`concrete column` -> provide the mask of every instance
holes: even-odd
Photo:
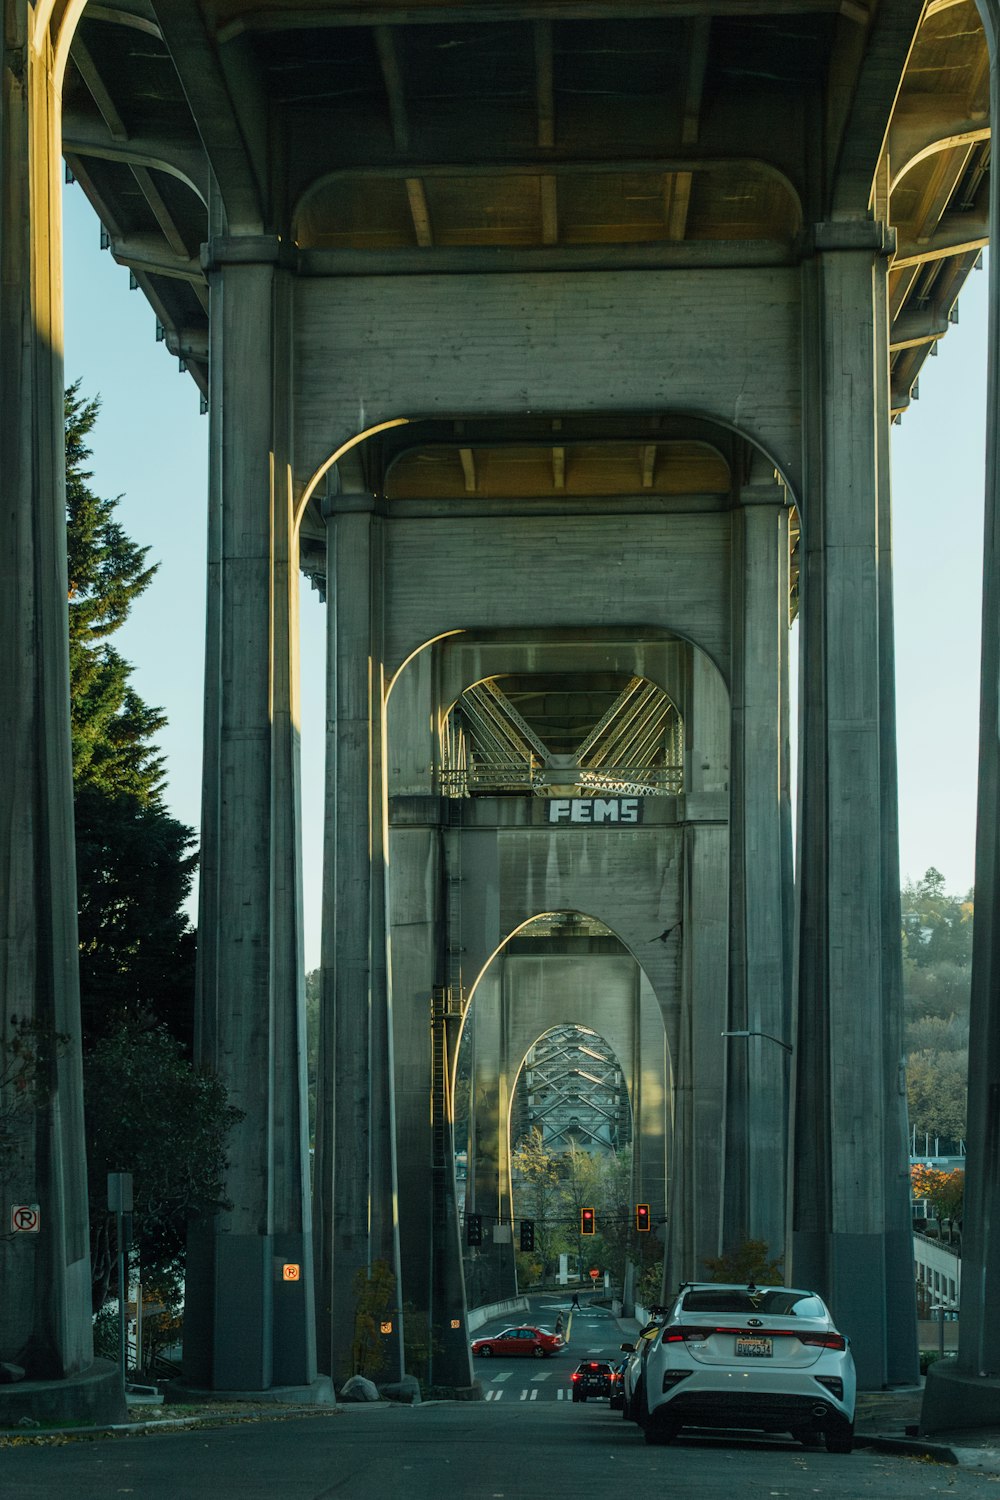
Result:
[[[473,1384],[466,1320],[461,1241],[456,1198],[451,1084],[460,1022],[454,985],[452,1016],[436,1024],[442,1049],[447,1091],[440,1123],[432,1117],[428,1102],[439,1105],[432,1068],[432,996],[437,988],[442,1010],[448,965],[446,951],[445,888],[453,888],[457,876],[445,882],[441,798],[424,795],[391,800],[389,901],[397,1169],[400,1186],[400,1261],[407,1334],[415,1346],[427,1341],[430,1352],[421,1372],[433,1386],[468,1390]],[[414,733],[413,702],[400,690],[412,670],[408,667],[401,683],[395,686],[390,700],[389,739],[394,772],[405,752],[406,735]],[[426,713],[427,680],[420,701]]]
[[[962,1245],[962,1309],[957,1360],[930,1367],[921,1422],[924,1431],[992,1426],[1000,1397],[1000,1058],[1000,718],[1000,342],[1000,260],[991,253],[989,267],[990,280],[987,469],[986,475],[979,776],[975,893],[976,907],[972,963],[967,1134],[968,1147]],[[1000,2],[981,0],[979,7],[991,51],[991,115],[1000,108]],[[1000,244],[1000,199],[995,182],[991,191],[991,245]]]
[[[876,424],[878,489],[877,543],[878,555],[880,738],[881,960],[885,1118],[886,1244],[886,1380],[893,1384],[915,1384],[920,1379],[914,1278],[908,1117],[906,1088],[899,862],[898,778],[897,773],[890,433],[886,420]],[[886,277],[875,276],[876,412],[890,411],[889,330],[888,288]],[[881,198],[888,202],[888,162],[880,168]]]
[[[5,1047],[15,1016],[32,1022],[49,1044],[35,1108],[21,1113],[14,1084],[1,1101],[13,1110],[14,1159],[2,1163],[4,1225],[0,1237],[0,1360],[17,1362],[35,1379],[67,1381],[92,1366],[90,1259],[82,1095],[69,692],[63,405],[59,102],[52,87],[53,61],[50,52],[36,53],[29,40],[36,13],[20,0],[5,0],[0,38],[0,466],[3,500],[0,510],[0,637],[3,641],[0,698],[5,754],[0,792],[0,1024]],[[11,1204],[38,1205],[39,1232],[8,1235]],[[112,1391],[118,1410],[122,1404],[120,1380]],[[113,1414],[105,1401],[100,1419]]]
[[[327,754],[322,959],[322,995],[316,1172],[320,1361],[333,1376],[351,1374],[358,1278],[369,1275],[375,1262],[385,1262],[395,1277],[395,1304],[384,1339],[380,1378],[396,1381],[404,1371],[397,1199],[391,1017],[386,962],[384,790],[383,782],[382,525],[369,495],[337,495],[328,502]]]
[[[226,1191],[233,1207],[194,1233],[190,1242],[185,1356],[188,1380],[213,1389],[265,1390],[293,1387],[299,1399],[314,1388],[316,1369],[305,1075],[304,986],[299,838],[298,617],[297,545],[293,524],[289,444],[290,288],[273,263],[212,267],[211,466],[205,777],[197,1035],[200,1059],[218,1071],[244,1117],[231,1134]]]
[[[879,1388],[887,1377],[887,1257],[886,1070],[882,972],[885,881],[898,881],[898,868],[886,868],[881,802],[883,737],[878,554],[879,456],[889,412],[878,399],[877,285],[886,276],[879,224],[820,226],[816,257],[803,270],[806,344],[806,491],[803,508],[799,941],[793,1194],[793,1280],[821,1291],[852,1342],[862,1388]]]
[[[705,1277],[704,1257],[718,1255],[722,1248],[722,1217],[725,1187],[725,1049],[732,1044],[723,1039],[728,952],[728,828],[690,824],[685,830],[684,858],[682,1008],[679,1045],[672,1050],[674,1115],[667,1209],[668,1218],[663,1289],[669,1295],[681,1281]]]
[[[662,1015],[651,985],[643,972],[637,968],[636,1032],[632,1068],[633,1137],[635,1196],[636,1202],[648,1202],[658,1238],[662,1241],[668,1201],[666,1167],[670,1152],[671,1091],[670,1064]]]
[[[478,1254],[466,1255],[466,1279],[468,1300],[471,1307],[512,1297],[515,1291],[513,1247],[507,1235],[511,1225],[512,1204],[509,1161],[509,1113],[511,1100],[508,1013],[509,984],[506,953],[500,952],[480,982],[473,998],[475,1037],[475,1067],[470,1111],[475,1117],[475,1160],[470,1156],[468,1170],[476,1211],[483,1219],[483,1244]]]
[[[790,1034],[791,898],[791,836],[788,761],[788,514],[775,483],[743,490],[740,507],[733,512],[732,614],[733,650],[731,784],[731,918],[729,1031],[750,1031],[751,1036],[727,1038],[727,1133],[724,1244],[731,1251],[747,1238],[767,1242],[771,1258],[785,1253],[787,1125],[790,1064],[786,1047]]]

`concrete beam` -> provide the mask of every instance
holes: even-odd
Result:
[[[153,0],[153,11],[178,73],[200,135],[206,149],[225,209],[230,232],[256,232],[264,226],[264,209],[261,190],[220,62],[215,39],[210,35],[205,18],[196,0]]]

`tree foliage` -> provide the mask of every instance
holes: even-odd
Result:
[[[381,1333],[382,1322],[391,1316],[395,1305],[396,1283],[394,1273],[386,1260],[378,1259],[373,1261],[369,1272],[363,1267],[356,1272],[352,1284],[355,1300],[355,1315],[352,1344],[352,1361],[353,1373],[372,1379],[383,1370],[385,1363],[385,1340]]]
[[[95,1041],[84,1056],[84,1089],[91,1212],[91,1246],[95,1312],[107,1299],[115,1261],[114,1220],[107,1211],[106,1174],[127,1171],[133,1175],[134,1209],[133,1255],[141,1281],[155,1288],[164,1302],[174,1306],[180,1297],[184,1246],[188,1222],[225,1208],[226,1137],[243,1114],[228,1103],[225,1087],[214,1074],[191,1067],[180,1044],[162,1026],[150,1028],[130,1019]]]
[[[70,681],[79,912],[81,1003],[85,1043],[113,1029],[124,1016],[152,1015],[189,1044],[193,1020],[194,936],[184,910],[196,864],[193,831],[169,815],[163,803],[164,763],[153,738],[166,724],[162,712],[145,704],[131,684],[132,668],[110,642],[154,577],[156,567],[147,563],[148,549],[132,543],[115,517],[117,501],[99,498],[90,487],[88,439],[98,417],[100,401],[82,399],[78,383],[68,389],[65,400]]]
[[[936,1218],[950,1221],[962,1218],[964,1204],[965,1174],[961,1169],[945,1172],[917,1163],[910,1169],[914,1199],[927,1200]]]
[[[760,1286],[781,1285],[783,1280],[783,1256],[772,1258],[767,1242],[754,1239],[747,1239],[730,1251],[716,1257],[705,1257],[705,1263],[712,1281],[720,1283],[753,1283]]]
[[[915,1132],[918,1150],[926,1139],[957,1143],[966,1137],[966,1120],[968,1061],[966,1051],[938,1053],[924,1050],[909,1056],[907,1064],[907,1089],[911,1124]]]
[[[919,881],[907,883],[901,894],[901,904],[905,959],[915,967],[927,969],[941,963],[949,963],[966,970],[971,962],[973,911],[972,895],[957,897],[946,892],[943,875],[931,866]]]
[[[131,667],[107,640],[126,622],[133,602],[149,587],[157,567],[145,565],[149,548],[136,547],[115,519],[116,500],[101,499],[90,489],[91,472],[84,467],[92,452],[86,444],[100,411],[99,399],[83,400],[76,382],[65,394],[67,542],[69,601],[69,636],[74,780],[77,786],[93,785],[114,793],[130,792],[144,800],[157,796],[163,780],[163,761],[148,741],[166,723],[160,711],[147,708],[130,687]]]
[[[609,1153],[590,1152],[574,1144],[561,1153],[550,1152],[536,1126],[511,1155],[514,1180],[515,1217],[533,1219],[535,1227],[535,1252],[518,1258],[519,1279],[525,1275],[540,1278],[554,1270],[560,1254],[566,1253],[585,1273],[593,1266],[610,1273],[613,1281],[622,1284],[627,1260],[636,1263],[642,1269],[657,1259],[662,1249],[658,1236],[634,1231],[635,1212],[631,1148]],[[592,1236],[581,1235],[581,1210],[586,1207],[594,1209],[596,1233]]]
[[[52,1095],[52,1069],[57,1055],[69,1043],[69,1037],[34,1019],[13,1014],[9,1019],[7,1030],[0,1032],[0,1185],[5,1185],[15,1173],[18,1162],[22,1159],[26,1133],[41,1110],[47,1108]]]
[[[954,1151],[965,1135],[968,1056],[968,1012],[974,907],[971,892],[963,898],[947,892],[942,874],[932,866],[919,881],[908,883],[901,892],[907,1081],[909,1117],[918,1145],[927,1137]]]

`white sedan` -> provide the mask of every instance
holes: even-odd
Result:
[[[855,1367],[847,1340],[836,1328],[824,1301],[810,1290],[694,1282],[682,1287],[667,1319],[646,1355],[631,1413],[642,1424],[647,1443],[668,1443],[683,1427],[740,1429],[787,1433],[804,1444],[824,1443],[829,1452],[850,1453],[853,1443],[856,1390]]]

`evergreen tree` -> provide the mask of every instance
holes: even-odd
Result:
[[[105,1210],[107,1173],[126,1171],[133,1175],[134,1208],[133,1271],[172,1309],[181,1301],[186,1232],[191,1221],[228,1207],[224,1190],[227,1137],[243,1113],[229,1104],[226,1088],[216,1076],[191,1066],[177,1041],[162,1027],[148,1027],[133,1018],[113,1028],[93,1044],[83,1060],[89,1180],[91,1184],[91,1257],[94,1311],[102,1307],[112,1289],[117,1250],[113,1217]]]
[[[157,566],[147,564],[148,549],[134,544],[115,517],[117,501],[98,498],[90,487],[88,438],[99,414],[100,401],[82,399],[77,382],[65,394],[71,720],[74,768],[82,1014],[85,1042],[105,1034],[126,1016],[150,1015],[165,1023],[185,1045],[190,1045],[193,1015],[194,935],[183,909],[196,866],[193,831],[169,815],[163,803],[164,762],[153,739],[166,722],[161,710],[147,706],[131,685],[132,667],[109,641],[152,580]]]

